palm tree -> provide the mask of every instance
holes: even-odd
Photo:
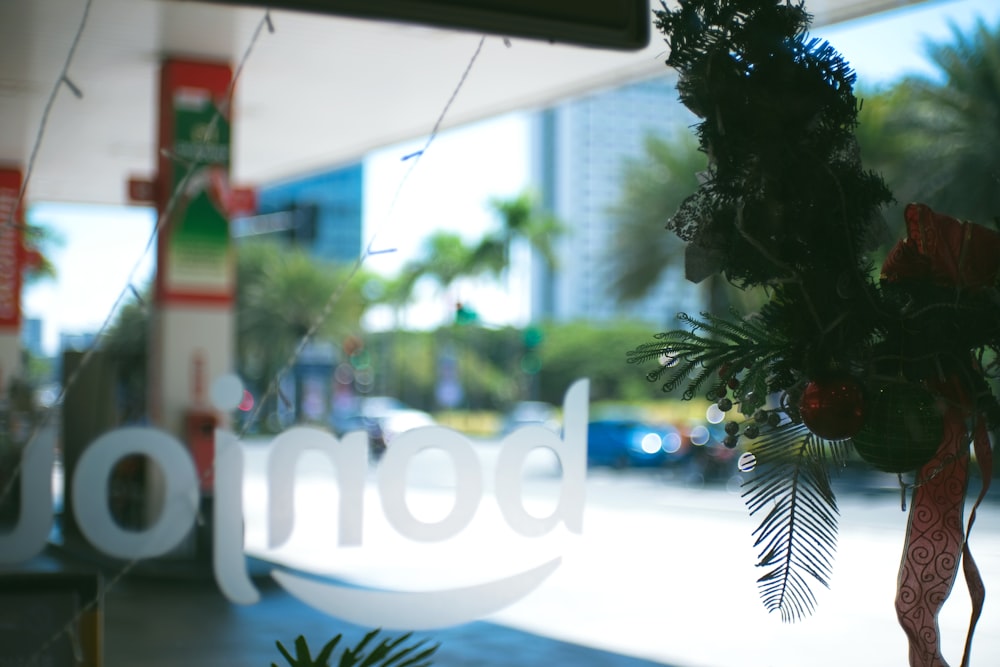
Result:
[[[402,312],[411,300],[415,284],[422,276],[417,262],[411,262],[405,266],[399,274],[391,278],[387,278],[379,275],[372,276],[365,284],[363,291],[375,304],[384,305],[392,310],[396,329],[400,329]]]
[[[56,269],[49,258],[49,254],[52,248],[63,244],[64,240],[50,228],[41,225],[29,223],[23,226],[23,238],[22,242],[25,253],[25,260],[23,277],[25,284],[33,284],[56,276]]]
[[[617,225],[612,241],[602,259],[612,277],[609,288],[616,297],[624,301],[635,302],[649,295],[670,265],[684,264],[687,277],[696,282],[705,281],[708,311],[722,313],[736,301],[749,308],[755,304],[758,295],[731,287],[724,277],[702,258],[685,256],[685,243],[664,227],[685,199],[698,189],[700,175],[707,167],[708,161],[689,132],[680,132],[674,140],[652,135],[646,138],[644,156],[626,160],[622,174],[622,189],[619,201],[610,212]]]
[[[360,318],[368,303],[361,293],[367,277],[345,267],[324,263],[311,257],[303,250],[268,242],[248,242],[237,246],[236,325],[236,357],[238,373],[259,390],[264,389],[292,362],[300,344],[308,334],[317,340],[340,341],[360,330]],[[124,304],[102,338],[101,345],[118,362],[121,381],[127,385],[141,388],[145,384],[148,349],[149,319],[148,300],[137,297]],[[137,390],[134,395],[140,396],[144,393]]]
[[[494,198],[489,201],[489,206],[499,219],[500,228],[484,236],[473,252],[472,264],[475,270],[491,273],[500,279],[510,268],[512,246],[522,241],[534,252],[538,253],[546,267],[550,269],[555,267],[556,261],[554,241],[566,230],[563,224],[553,216],[538,207],[535,196],[528,191],[511,198]]]
[[[447,290],[456,280],[469,274],[472,269],[472,250],[457,233],[446,231],[437,231],[427,238],[423,247],[423,255],[405,268],[403,274],[411,279],[426,276],[433,278],[443,290]]]
[[[628,301],[635,301],[647,296],[670,265],[683,261],[684,243],[664,227],[687,196],[698,188],[697,174],[707,167],[707,159],[689,133],[680,133],[676,140],[670,141],[651,135],[646,138],[644,156],[628,159],[623,166],[621,199],[610,211],[618,229],[604,258],[613,277],[610,287],[618,298]]]
[[[877,147],[873,154],[899,204],[921,201],[944,213],[983,224],[997,223],[1000,212],[1000,153],[995,149],[1000,143],[1000,25],[990,28],[981,19],[965,33],[953,25],[949,41],[928,44],[925,52],[937,71],[934,77],[908,77],[887,95],[883,134],[892,137],[887,148],[885,138],[868,143]],[[867,163],[868,151],[863,135],[859,135]],[[1000,459],[994,459],[994,471],[1000,471]]]
[[[243,244],[238,249],[237,290],[237,357],[240,367],[247,378],[264,387],[286,367],[307,335],[322,340],[338,341],[358,332],[360,319],[366,304],[361,289],[364,279],[350,273],[348,268],[317,261],[302,250],[265,242]]]
[[[996,148],[1000,143],[1000,26],[991,29],[980,19],[966,34],[953,25],[951,41],[927,44],[927,56],[939,72],[935,78],[910,77],[901,82],[900,104],[894,104],[888,128],[905,139],[907,154],[903,163],[898,163],[899,176],[894,184],[897,198],[903,202],[917,199],[951,215],[986,223],[1000,215],[1000,153]]]
[[[895,128],[900,110],[908,108],[912,103],[910,86],[896,84],[891,87],[859,92],[858,96],[861,102],[855,134],[864,166],[877,172],[882,176],[896,200],[883,207],[883,214],[888,227],[873,227],[875,233],[882,232],[882,238],[871,239],[873,246],[881,246],[879,253],[884,255],[896,240],[901,223],[903,207],[910,201],[920,198],[920,189],[912,181],[911,156],[914,146],[913,139]]]
[[[490,200],[489,205],[499,218],[501,228],[484,237],[474,252],[473,265],[493,273],[499,276],[510,267],[512,244],[523,240],[534,251],[538,253],[547,267],[552,268],[556,265],[554,242],[565,230],[563,224],[553,216],[539,209],[534,195],[527,191],[511,198],[494,198]]]
[[[511,246],[522,240],[540,255],[548,267],[555,266],[554,240],[563,230],[563,226],[552,216],[540,211],[531,193],[523,193],[511,199],[494,198],[489,205],[498,215],[501,224],[499,229],[485,235],[474,247],[467,245],[459,234],[448,231],[437,231],[425,240],[420,257],[407,264],[394,282],[395,287],[391,294],[397,307],[405,304],[416,283],[423,277],[432,278],[444,292],[461,278],[477,276],[486,272],[501,278],[509,268],[511,260]]]
[[[533,193],[527,191],[510,198],[492,198],[488,203],[500,224],[499,228],[485,235],[473,251],[470,270],[474,273],[489,273],[502,284],[507,283],[512,262],[512,252],[515,245],[522,244],[532,253],[541,259],[545,270],[552,271],[557,265],[555,242],[566,230],[562,222],[539,206]]]
[[[420,256],[405,265],[400,275],[396,278],[393,296],[397,303],[405,303],[417,283],[424,277],[433,279],[443,293],[447,292],[458,279],[481,272],[475,265],[473,249],[467,245],[460,235],[449,231],[437,231],[425,239]],[[454,302],[459,300],[453,294],[449,299]]]

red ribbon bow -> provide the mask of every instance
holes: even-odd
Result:
[[[989,286],[995,283],[1000,272],[1000,234],[983,226],[961,221],[935,211],[923,204],[909,204],[903,212],[908,236],[896,244],[887,257],[882,268],[882,278],[891,282],[909,281],[930,282],[937,285],[971,289]]]

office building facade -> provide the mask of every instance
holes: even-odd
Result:
[[[540,191],[543,205],[565,224],[569,231],[558,241],[557,268],[550,272],[538,261],[532,269],[532,319],[562,322],[579,320],[600,321],[631,319],[659,324],[670,324],[678,311],[697,312],[703,309],[702,287],[685,281],[682,261],[665,269],[658,283],[646,297],[633,303],[624,302],[608,289],[613,281],[612,270],[605,260],[618,226],[609,210],[621,200],[623,188],[623,166],[626,160],[643,158],[645,138],[651,134],[666,137],[689,131],[693,118],[677,100],[674,79],[666,76],[628,84],[566,101],[537,113],[533,123],[532,180]],[[662,228],[650,230],[650,235],[670,233]]]
[[[359,258],[362,248],[362,223],[363,167],[361,161],[305,176],[260,186],[257,197],[257,215],[234,221],[233,232],[237,238],[281,238],[307,249],[315,258],[341,263],[353,263]]]

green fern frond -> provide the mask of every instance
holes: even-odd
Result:
[[[812,613],[817,602],[810,584],[815,581],[828,588],[836,545],[839,512],[828,474],[828,465],[831,452],[824,441],[811,433],[802,425],[788,424],[763,437],[753,451],[757,460],[756,475],[745,483],[743,496],[751,515],[767,511],[758,527],[753,533],[759,553],[758,567],[769,568],[758,580],[762,600],[769,611],[779,611],[784,622],[796,621]]]
[[[426,659],[438,649],[436,645],[424,648],[427,641],[423,640],[395,652],[394,649],[409,638],[412,634],[408,633],[393,640],[383,640],[358,667],[417,667],[431,664]]]
[[[438,644],[428,645],[426,639],[395,650],[410,638],[413,633],[407,633],[398,637],[384,639],[368,653],[364,653],[366,649],[382,630],[376,629],[366,634],[354,647],[345,649],[339,658],[338,667],[427,667],[432,664],[430,659],[440,646]],[[279,641],[276,642],[277,648],[291,667],[329,667],[331,655],[342,637],[339,633],[325,645],[316,657],[312,658],[306,639],[301,635],[295,639],[295,657]],[[279,667],[273,661],[270,667]]]
[[[277,648],[292,667],[311,667],[315,666],[326,667],[328,664],[329,657],[334,649],[341,639],[342,635],[338,634],[325,645],[315,659],[313,659],[305,637],[301,635],[297,637],[294,644],[296,653],[294,658],[279,641],[276,642]],[[278,666],[272,662],[272,667]]]

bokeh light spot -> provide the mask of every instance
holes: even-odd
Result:
[[[700,446],[707,444],[710,439],[710,433],[707,427],[703,425],[697,425],[691,429],[689,436],[692,444]]]
[[[220,411],[227,412],[236,409],[240,404],[243,399],[244,386],[242,382],[238,376],[234,374],[225,374],[216,378],[213,382],[210,389],[210,400],[213,407]]]
[[[641,447],[644,452],[651,454],[658,452],[662,447],[662,439],[657,433],[648,433],[642,438]]]
[[[716,424],[721,423],[725,418],[725,413],[715,404],[711,404],[706,411],[706,419],[709,423]]]

